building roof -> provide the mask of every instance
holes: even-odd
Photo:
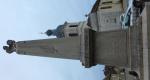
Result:
[[[91,11],[91,13],[96,12],[98,9],[99,5],[101,1],[102,0],[97,0],[94,5]]]
[[[90,14],[98,11],[99,3],[100,5],[101,0],[96,0],[95,4],[94,4],[90,13]],[[90,17],[88,17],[87,24],[90,28],[91,26]]]

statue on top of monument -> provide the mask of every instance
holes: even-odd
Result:
[[[13,40],[8,40],[7,43],[8,46],[3,46],[3,49],[8,53],[12,53],[16,51],[16,42]]]
[[[56,29],[51,30],[51,29],[48,30],[44,33],[48,36],[57,36],[55,37],[60,38],[64,37],[64,25],[59,25]]]

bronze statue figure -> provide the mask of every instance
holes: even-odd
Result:
[[[3,49],[8,53],[12,53],[16,51],[16,42],[13,40],[8,40],[7,43],[8,46],[3,46]]]

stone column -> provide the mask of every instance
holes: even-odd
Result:
[[[38,40],[22,41],[16,42],[16,50],[17,48],[16,52],[19,54],[29,55],[38,56],[51,57],[58,58],[73,59],[80,59],[80,38],[78,37],[73,37],[71,38],[61,38],[57,39],[59,38],[53,39],[44,39]]]

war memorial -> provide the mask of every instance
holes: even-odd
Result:
[[[91,11],[91,12],[88,16],[88,20],[86,21],[76,22],[72,23],[66,22],[62,25],[58,26],[55,30],[48,30],[44,33],[49,36],[53,35],[57,37],[58,38],[46,39],[34,40],[20,41],[8,40],[7,42],[8,46],[4,46],[4,51],[5,49],[7,53],[11,53],[16,52],[17,54],[26,55],[38,56],[58,58],[80,60],[82,65],[86,67],[84,68],[89,68],[98,64],[106,65],[105,66],[104,73],[106,77],[105,78],[104,80],[150,80],[150,68],[149,70],[150,64],[150,49],[149,51],[150,42],[149,44],[150,38],[150,2],[146,1],[137,2],[137,5],[134,6],[128,11],[126,4],[127,4],[125,0],[97,0]],[[119,16],[123,13],[125,13],[121,17]],[[122,21],[122,23],[119,22]]]

